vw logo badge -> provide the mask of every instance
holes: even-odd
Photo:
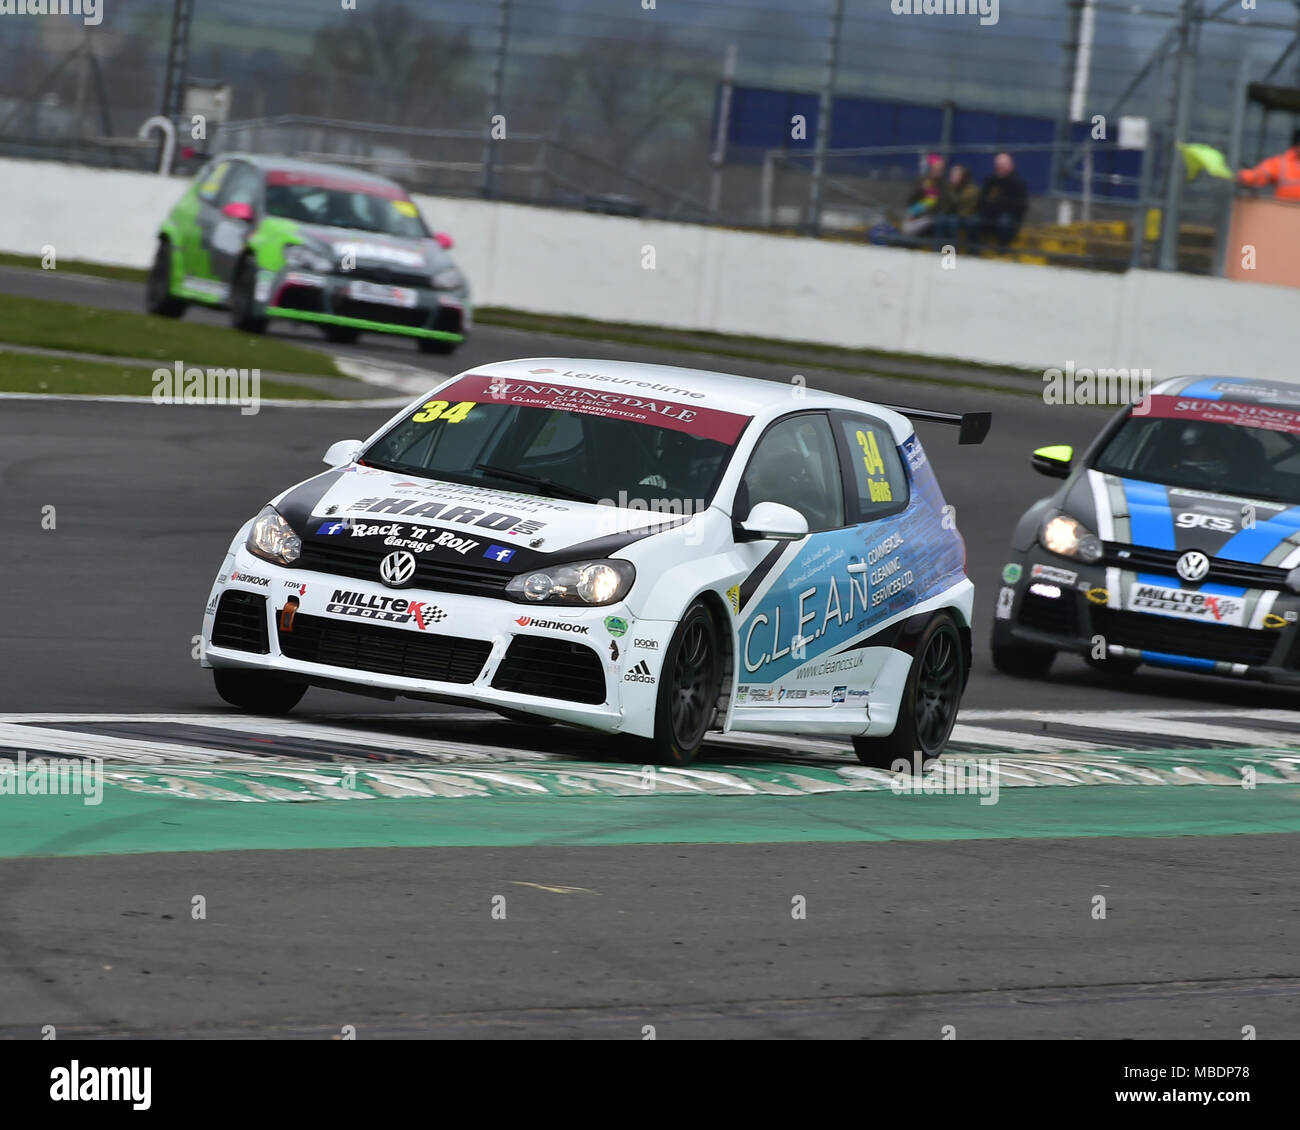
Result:
[[[1207,555],[1199,551],[1188,551],[1179,557],[1176,566],[1176,570],[1180,578],[1189,582],[1198,582],[1204,579],[1208,573],[1210,565]]]
[[[416,568],[416,563],[414,555],[407,551],[398,551],[389,554],[383,558],[380,564],[380,578],[384,584],[390,587],[402,587],[410,581]]]

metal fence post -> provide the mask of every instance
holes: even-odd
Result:
[[[716,219],[721,205],[723,168],[725,163],[730,125],[734,83],[738,54],[736,45],[732,44],[727,47],[724,60],[722,85],[720,89],[715,144],[711,157],[712,167],[709,204],[710,212]]]
[[[836,83],[843,17],[844,0],[834,0],[829,37],[827,43],[825,78],[820,97],[807,223],[810,234],[820,235],[823,203],[826,154],[829,145],[833,112],[834,91]]]
[[[492,198],[495,188],[496,143],[492,135],[493,127],[492,119],[500,110],[503,95],[504,79],[508,41],[511,0],[498,0],[496,27],[497,40],[492,73],[486,124],[481,193],[484,198]]]
[[[1227,158],[1228,167],[1235,171],[1241,164],[1247,98],[1248,94],[1250,63],[1246,56],[1239,61],[1237,79],[1234,91],[1235,102]],[[1227,258],[1229,253],[1228,240],[1236,196],[1235,182],[1231,182],[1224,187],[1225,197],[1217,240],[1215,260],[1215,274],[1221,278],[1226,274]]]
[[[1160,270],[1177,270],[1179,225],[1183,188],[1182,163],[1178,143],[1186,142],[1195,82],[1195,47],[1193,41],[1193,25],[1199,14],[1200,0],[1183,0],[1178,31],[1178,68],[1176,77],[1174,126],[1169,144],[1164,214],[1162,218],[1159,264]]]

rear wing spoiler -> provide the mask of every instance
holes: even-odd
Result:
[[[913,408],[904,406],[885,404],[881,406],[897,412],[911,420],[941,423],[958,426],[959,430],[958,442],[962,445],[977,445],[983,442],[991,427],[991,412],[976,412],[960,414]]]

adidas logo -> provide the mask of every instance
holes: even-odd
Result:
[[[624,675],[624,681],[645,683],[652,684],[656,683],[655,677],[651,674],[646,661],[642,660],[632,668],[629,672]]]

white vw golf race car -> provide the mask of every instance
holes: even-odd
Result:
[[[711,729],[848,736],[866,765],[940,756],[953,726],[969,670],[973,586],[965,573],[965,550],[909,417],[961,425],[961,442],[981,442],[990,417],[893,409],[832,394],[696,370],[603,361],[532,359],[482,366],[450,379],[404,409],[365,441],[340,441],[325,454],[330,469],[282,493],[239,530],[219,571],[203,620],[202,657],[226,702],[256,712],[287,712],[310,686],[477,706],[511,717],[565,722],[638,739],[643,757],[669,764],[688,764]]]

